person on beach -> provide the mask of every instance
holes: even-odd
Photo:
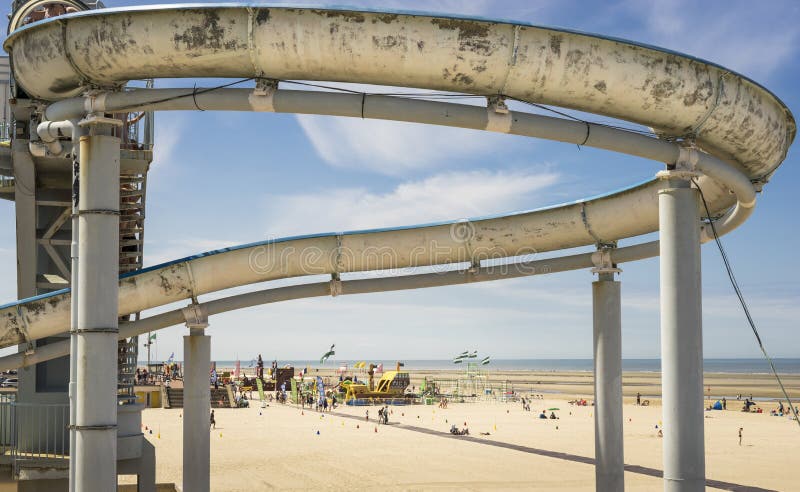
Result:
[[[210,425],[212,429],[215,429],[216,422],[215,421],[215,416],[213,408],[211,411],[210,418]]]
[[[383,422],[383,416],[384,410],[382,406],[378,411],[378,415],[379,421],[378,419],[379,424],[382,424]]]
[[[742,444],[742,437],[743,429],[741,426],[738,431],[739,445],[740,447]]]
[[[722,402],[723,411],[727,409],[727,402],[725,397],[723,397]]]
[[[637,392],[636,399],[636,405],[641,405],[641,396],[640,392]]]
[[[366,421],[369,421],[369,411],[367,408],[366,413]]]

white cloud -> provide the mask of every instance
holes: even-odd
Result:
[[[800,26],[797,22],[798,4],[790,2],[779,5],[772,4],[767,8],[755,8],[751,2],[725,2],[700,5],[684,0],[645,2],[630,0],[624,5],[643,18],[645,30],[636,32],[632,37],[709,60],[753,78],[758,81],[763,81],[793,57],[800,34]]]
[[[272,237],[290,234],[395,226],[476,216],[534,206],[542,203],[542,194],[533,194],[559,181],[559,174],[545,169],[537,171],[491,171],[453,172],[434,175],[426,179],[401,183],[389,192],[381,194],[358,188],[338,189],[292,195],[271,195],[266,199],[267,230]]]
[[[319,156],[327,163],[337,167],[368,170],[394,176],[403,175],[411,171],[433,167],[452,166],[454,162],[508,146],[509,136],[473,130],[400,122],[351,118],[336,118],[323,116],[299,115],[297,119]]]
[[[152,176],[154,171],[158,172],[171,166],[175,161],[186,125],[185,117],[178,113],[161,112],[157,114],[155,122],[154,141],[153,151],[154,153],[153,163],[149,175]]]

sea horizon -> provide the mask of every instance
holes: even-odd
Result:
[[[562,371],[589,372],[593,371],[593,358],[555,358],[509,359],[492,358],[490,364],[481,366],[482,370],[493,372],[498,371],[546,371],[557,372]],[[756,374],[770,374],[771,370],[766,360],[757,358],[706,358],[704,362],[704,373]],[[330,359],[322,364],[318,360],[298,359],[277,359],[279,367],[290,365],[297,368],[324,369],[338,368],[347,364],[348,370],[353,369],[353,365],[359,362],[382,364],[386,371],[396,366],[397,360],[375,359],[342,359],[338,360]],[[467,359],[462,363],[455,365],[451,359],[410,359],[402,360],[405,370],[463,370],[468,362],[480,363],[480,358]],[[660,358],[624,358],[622,362],[622,370],[628,372],[661,372]],[[774,358],[773,362],[778,372],[784,374],[800,374],[800,358]],[[255,369],[255,359],[239,359],[242,370]],[[235,367],[236,360],[221,360],[212,361],[219,367]],[[273,359],[263,358],[265,367],[269,367]],[[152,359],[151,363],[165,362],[165,359]],[[139,365],[146,366],[147,360],[139,360]],[[173,362],[182,363],[181,359]]]

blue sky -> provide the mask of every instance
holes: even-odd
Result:
[[[656,164],[608,152],[511,136],[395,123],[290,115],[189,112],[157,114],[155,158],[149,178],[145,252],[148,265],[216,248],[291,234],[411,224],[532,208],[601,193],[648,179],[660,168]],[[216,316],[211,321],[213,359],[251,358],[260,351],[266,358],[301,359],[317,357],[335,342],[339,359],[406,359],[447,358],[469,347],[498,358],[591,358],[591,272],[581,272],[428,290],[294,301]],[[357,6],[411,9],[503,18],[605,34],[657,45],[711,60],[753,78],[777,94],[797,115],[800,104],[798,45],[800,34],[800,3],[788,2],[707,1],[622,1],[600,2],[556,1],[369,1],[348,3]],[[760,197],[753,218],[723,240],[767,347],[775,357],[799,357],[800,281],[797,255],[800,239],[792,200],[800,178],[795,148]],[[716,249],[709,243],[703,249],[704,348],[706,357],[758,357],[758,349],[732,292]],[[623,265],[623,356],[630,358],[659,356],[658,259]],[[0,286],[0,299],[15,299],[14,204],[2,202],[0,216],[7,226],[0,230],[0,273],[8,280]],[[182,357],[182,326],[160,332],[157,355]],[[211,85],[207,80],[159,81],[156,86]],[[141,4],[133,1],[106,1],[108,7]]]

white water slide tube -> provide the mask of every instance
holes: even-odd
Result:
[[[756,189],[765,184],[783,160],[795,134],[794,118],[778,98],[751,80],[711,63],[649,46],[577,32],[504,22],[423,14],[233,5],[194,5],[97,10],[64,16],[26,26],[11,34],[4,45],[11,56],[15,80],[28,94],[48,103],[43,119],[54,122],[73,120],[89,113],[130,109],[177,110],[231,110],[320,114],[436,124],[557,140],[640,156],[686,172],[696,173],[720,233],[731,231],[748,217],[754,207]],[[430,287],[586,268],[602,262],[622,263],[658,255],[658,242],[491,268],[480,261],[613,242],[658,230],[658,179],[614,193],[550,208],[485,218],[379,230],[323,234],[275,240],[201,254],[120,277],[119,315],[125,315],[238,286],[307,275],[331,274],[333,281],[272,289],[202,303],[209,314],[295,298]],[[397,86],[512,98],[608,116],[652,127],[662,139],[602,126],[512,111],[490,104],[488,108],[386,96],[279,90],[263,83],[255,89],[222,89],[205,92],[186,89],[120,90],[127,80],[165,77],[212,77],[331,81]],[[0,348],[66,332],[70,323],[70,293],[65,290],[0,306]],[[341,274],[413,267],[430,267],[461,262],[473,264],[469,270],[358,280],[339,280]],[[2,359],[2,368],[29,364],[69,353],[66,341]],[[120,336],[126,337],[185,321],[179,309],[122,326]],[[713,237],[709,230],[702,231],[705,241]]]

